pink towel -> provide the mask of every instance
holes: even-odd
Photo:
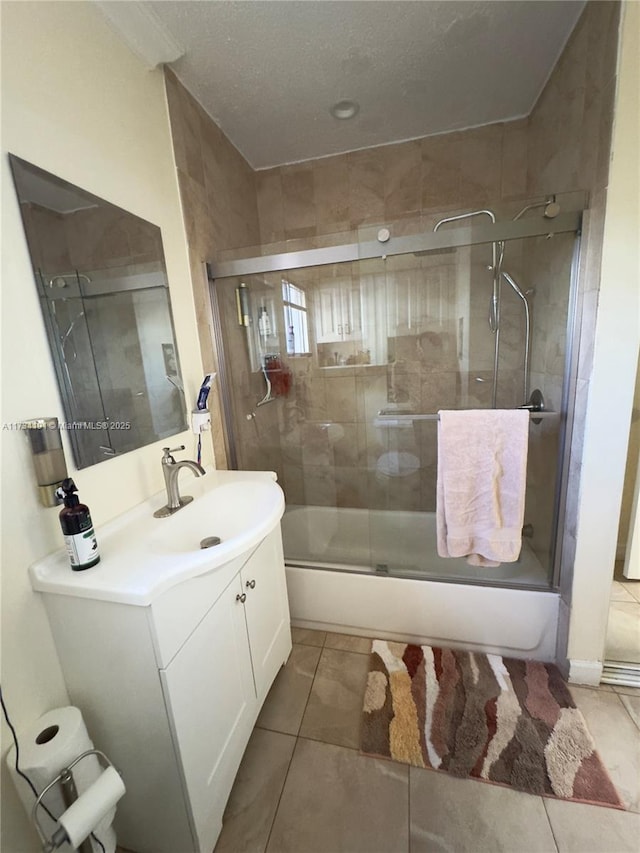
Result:
[[[529,412],[524,410],[463,410],[465,411],[439,411],[438,438],[437,503],[436,509],[438,554],[442,557],[467,557],[468,564],[480,566],[496,566],[503,562],[517,561],[522,545],[521,535],[524,513],[529,423]]]

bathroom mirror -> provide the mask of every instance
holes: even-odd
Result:
[[[77,468],[83,468],[186,430],[185,405],[160,228],[19,158],[9,155],[48,340],[61,394],[67,428]]]

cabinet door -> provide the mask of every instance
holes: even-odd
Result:
[[[159,671],[169,709],[200,850],[211,853],[221,828],[223,811],[256,716],[256,702],[243,606],[236,598],[242,591],[237,576],[208,613],[166,669]]]
[[[342,340],[342,311],[341,296],[339,288],[333,285],[319,287],[315,295],[315,335],[317,343],[328,343]]]
[[[243,589],[246,594],[245,609],[258,705],[260,707],[279,669],[287,659],[291,649],[290,619],[280,530],[279,525],[261,544],[241,572]]]
[[[345,339],[360,339],[362,335],[362,319],[361,298],[359,285],[352,283],[346,287],[343,294],[343,314],[344,320],[343,329]]]

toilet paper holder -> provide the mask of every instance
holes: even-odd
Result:
[[[92,853],[91,843],[83,844],[98,824],[115,805],[125,792],[125,785],[119,773],[106,755],[99,750],[91,749],[82,753],[58,774],[42,791],[38,796],[32,810],[32,818],[43,846],[44,853],[51,853],[66,842],[83,853]],[[60,782],[66,807],[65,811],[57,820],[59,826],[50,838],[46,836],[38,817],[38,809],[45,795]],[[78,797],[71,769],[81,761],[91,755],[95,755],[106,766],[101,775]]]

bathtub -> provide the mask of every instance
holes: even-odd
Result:
[[[519,561],[494,568],[471,567],[462,559],[441,559],[436,552],[435,513],[427,513],[290,505],[281,519],[291,615],[294,626],[425,644],[464,648],[509,656],[550,661],[555,659],[559,595],[547,588],[547,573],[525,540]]]

